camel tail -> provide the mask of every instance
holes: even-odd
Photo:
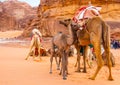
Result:
[[[103,20],[102,25],[102,34],[103,44],[104,48],[105,48],[109,49],[110,47],[110,28]]]

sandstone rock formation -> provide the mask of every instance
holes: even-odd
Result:
[[[62,31],[63,32],[68,33],[68,29],[63,26],[59,24],[59,20],[68,18],[72,18],[77,10],[82,6],[86,6],[90,0],[41,0],[41,3],[38,8],[37,13],[37,17],[39,17],[30,21],[29,22],[27,26],[27,27],[23,33],[23,36],[29,36],[31,30],[35,27],[37,27],[42,32],[43,36],[54,36],[58,31]],[[118,21],[119,23],[120,19],[120,8],[119,4],[120,6],[119,0],[91,0],[91,3],[95,6],[102,6],[101,15],[105,21]],[[117,26],[113,27],[116,28],[116,27]],[[112,23],[107,23],[110,24]]]
[[[25,3],[17,1],[18,0],[7,0],[3,2],[0,2],[0,31],[13,30],[17,29],[21,30],[19,29],[24,29],[24,28],[26,24],[26,22],[27,22],[31,19],[35,18],[37,16],[36,13],[36,8],[33,8],[29,5]]]

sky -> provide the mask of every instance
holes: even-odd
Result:
[[[33,7],[35,7],[39,5],[40,1],[41,0],[17,0],[23,2],[27,2],[29,4]],[[2,1],[8,1],[6,0],[0,0],[0,1],[4,2]]]

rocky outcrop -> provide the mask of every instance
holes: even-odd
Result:
[[[65,27],[59,24],[59,21],[63,19],[70,18],[72,18],[77,10],[82,6],[84,6],[88,5],[88,4],[90,0],[41,0],[41,3],[38,8],[37,13],[37,17],[39,17],[33,20],[31,20],[23,34],[23,36],[27,36],[29,35],[31,30],[35,27],[37,27],[42,32],[43,36],[54,36],[57,32],[61,31],[67,33],[68,33],[68,29]],[[115,20],[119,21],[120,19],[119,15],[120,13],[120,3],[115,3],[119,1],[120,0],[108,0],[110,1],[102,0],[91,0],[91,3],[96,6],[102,6],[101,14],[104,20],[108,21],[110,20],[117,21]],[[117,14],[115,13],[116,11],[117,13]]]
[[[4,9],[3,10],[1,6],[0,9],[0,31],[10,30],[11,29],[15,29],[16,27],[16,23],[15,18],[7,13],[6,13]],[[1,4],[0,3],[0,5],[1,5]]]
[[[35,18],[37,16],[36,13],[36,9],[38,8],[33,8],[29,5],[25,3],[17,1],[18,0],[8,0],[7,2],[7,0],[3,2],[0,2],[0,31],[12,30],[16,29],[19,30],[24,29],[24,28],[26,24],[26,22],[27,22],[31,19]]]

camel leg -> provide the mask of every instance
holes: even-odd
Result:
[[[59,57],[59,64],[58,62],[60,68],[61,58],[61,54]]]
[[[68,55],[69,51],[69,48],[66,52],[65,59],[66,57],[66,75],[70,74],[68,72],[68,59],[69,53]]]
[[[60,51],[59,56],[59,68],[61,63],[61,67],[59,75],[63,74],[62,73],[62,65],[61,61],[62,59],[62,55]]]
[[[110,50],[109,46],[108,48],[105,48],[104,44],[103,46],[105,49],[105,51],[108,63],[107,61],[107,63],[109,71],[109,75],[108,80],[113,80],[112,74],[111,73],[111,69],[112,65],[110,57],[111,56],[110,52],[109,48]]]
[[[61,62],[61,67],[59,75],[63,74],[62,73],[63,67],[62,68],[62,64]]]
[[[91,64],[90,66],[88,58],[86,58],[86,62],[89,68],[91,68]]]
[[[62,70],[63,68],[62,72],[63,78],[65,81],[67,79],[66,76],[66,60],[65,56],[66,58],[65,51],[61,52],[63,53],[62,60]]]
[[[40,51],[40,47],[38,47],[38,54],[39,60],[43,60],[41,58]]]
[[[84,57],[83,55],[84,67],[83,72],[86,73],[87,72],[86,69],[86,60],[88,47],[86,45],[84,48]]]
[[[77,47],[77,63],[78,67],[77,65],[77,71],[75,72],[80,72],[81,71],[80,68],[80,56],[81,58],[80,52],[80,48]]]
[[[30,51],[25,59],[26,60],[29,58],[30,54]]]
[[[68,71],[68,66],[67,68],[68,64],[68,54],[66,52],[65,57],[65,69],[66,75],[69,74]],[[61,64],[61,69],[59,75],[61,75],[63,70],[63,68]],[[62,54],[59,58],[60,58],[60,62],[61,62],[61,58]],[[60,63],[59,64],[60,66]]]
[[[74,66],[75,67],[77,67],[77,60]]]
[[[81,71],[80,68],[80,57],[81,56],[77,55],[77,63],[78,67],[77,65],[77,71],[75,72],[80,72]]]
[[[86,58],[86,62],[89,68],[93,67],[92,66],[92,53],[90,47],[88,46],[87,52],[86,55],[87,53]]]
[[[69,75],[67,66],[68,64],[68,58],[67,57],[66,63],[64,64],[66,64],[65,68],[66,76],[68,73]],[[61,67],[59,75],[61,75],[63,70],[62,64]]]
[[[66,52],[65,59],[65,75],[67,78],[68,72],[68,57]]]
[[[52,74],[52,67],[53,57],[54,53],[52,51],[52,54],[50,58],[50,72],[48,73]]]
[[[110,57],[112,65],[113,68],[115,65],[115,59],[112,53],[110,53]]]
[[[106,52],[107,54],[108,65],[109,71],[109,75],[108,80],[113,80],[113,78],[111,72],[111,66],[112,66],[110,58],[110,52]]]
[[[95,80],[96,77],[98,73],[104,64],[102,59],[101,52],[101,48],[100,43],[96,42],[97,43],[92,43],[94,47],[95,53],[95,55],[97,59],[97,63],[98,65],[96,70],[94,74],[90,79]]]
[[[33,60],[35,60],[35,55],[36,57],[35,53],[35,49],[34,47],[33,54]]]
[[[26,61],[29,57],[31,52],[32,52],[33,46],[30,46],[30,49],[28,54],[26,58],[25,59]],[[33,52],[33,54],[34,54],[34,53]]]
[[[60,70],[58,61],[57,60],[57,56],[55,56],[56,66],[57,64],[57,70]]]
[[[68,56],[66,56],[66,74],[70,74],[68,72]]]

